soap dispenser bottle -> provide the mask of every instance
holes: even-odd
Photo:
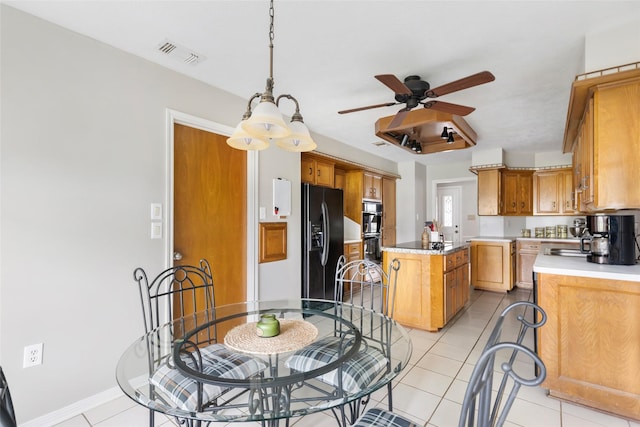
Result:
[[[430,241],[430,229],[426,222],[425,221],[424,229],[421,236],[422,248],[424,249],[428,249]]]

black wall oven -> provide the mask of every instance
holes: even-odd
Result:
[[[380,247],[381,239],[382,215],[382,204],[378,202],[363,202],[362,226],[364,242],[364,255],[366,260],[376,262],[380,262],[381,258],[381,252]]]

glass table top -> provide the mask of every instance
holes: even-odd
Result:
[[[250,421],[273,420],[303,415],[332,408],[361,398],[386,385],[405,368],[411,353],[411,341],[405,329],[388,317],[354,305],[332,301],[295,299],[289,300],[249,302],[224,306],[175,319],[137,339],[122,355],[116,370],[117,381],[124,392],[137,403],[168,415],[195,420],[212,421]],[[336,378],[365,353],[373,351],[384,356],[386,366],[378,374],[356,389],[332,385],[326,378]],[[321,364],[307,364],[294,370],[289,367],[292,355],[309,350],[328,340],[337,344],[336,356]],[[205,397],[221,392],[216,399],[205,399],[204,406],[175,399],[167,391],[166,384],[191,390],[204,390]],[[259,337],[255,324],[262,314],[275,314],[281,325],[280,335],[272,338]],[[223,356],[214,368],[208,352],[213,348]],[[162,370],[164,382],[157,381]],[[242,363],[242,376],[237,373]]]

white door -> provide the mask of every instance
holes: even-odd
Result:
[[[462,188],[459,186],[448,186],[444,187],[438,186],[437,193],[437,220],[440,226],[440,231],[444,236],[445,242],[459,244],[462,235],[461,208],[461,196]]]

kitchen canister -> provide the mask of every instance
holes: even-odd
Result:
[[[280,332],[280,322],[276,319],[275,314],[262,314],[260,318],[256,325],[257,329],[256,331],[258,336],[266,338],[271,337],[277,336]]]
[[[534,232],[535,230],[535,237],[538,238],[544,238],[545,236],[545,231],[544,227],[535,227]]]
[[[529,229],[521,229],[521,237],[526,238],[532,237],[531,236],[531,230]]]
[[[543,237],[550,238],[555,238],[556,236],[556,226],[549,226],[545,227],[545,236]]]
[[[568,236],[568,226],[566,225],[558,225],[556,228],[557,237],[560,238],[567,238]]]

